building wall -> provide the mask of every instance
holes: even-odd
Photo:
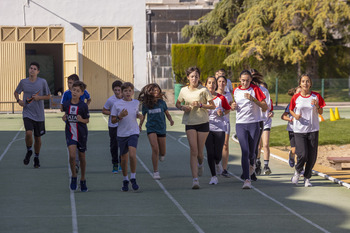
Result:
[[[181,29],[188,24],[195,24],[199,18],[211,11],[211,8],[194,7],[190,7],[190,5],[183,5],[185,6],[178,5],[177,7],[173,6],[172,9],[160,9],[160,6],[149,6],[147,18],[147,46],[148,50],[151,48],[152,56],[152,79],[160,85],[164,89],[173,89],[173,81],[171,63],[171,45],[175,43],[187,43],[188,39],[181,38]],[[151,33],[151,46],[150,45],[149,33]],[[151,20],[151,27],[149,30],[149,23]],[[162,7],[166,8],[166,6]]]
[[[0,25],[5,26],[52,26],[56,25],[64,27],[65,31],[65,42],[77,42],[80,59],[80,64],[79,75],[83,78],[82,60],[82,41],[83,37],[82,26],[132,26],[134,38],[134,82],[136,89],[140,89],[147,83],[146,74],[146,43],[145,0],[73,0],[50,1],[44,0],[34,0],[36,2],[24,0],[0,0]]]

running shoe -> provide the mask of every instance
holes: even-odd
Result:
[[[265,165],[264,168],[264,175],[270,175],[272,173],[271,170],[268,165]]]
[[[261,163],[260,159],[257,159],[256,162],[256,166],[255,171],[256,175],[261,175]]]
[[[165,156],[159,156],[159,161],[162,162],[165,160]]]
[[[114,164],[113,163],[112,173],[117,174],[118,172],[118,163]]]
[[[79,167],[80,168],[78,164],[75,165],[76,172],[78,175],[79,171]]]
[[[199,181],[197,180],[193,180],[192,190],[193,189],[199,189],[200,188]]]
[[[222,174],[223,170],[223,168],[221,162],[220,163],[215,165],[216,170],[216,174]]]
[[[204,168],[203,164],[201,165],[198,164],[198,176],[202,176],[203,174]]]
[[[304,182],[304,186],[307,187],[312,187],[312,185],[310,181],[310,179],[306,179],[305,177]]]
[[[121,189],[121,191],[127,192],[129,189],[128,185],[129,187],[129,180],[123,180],[123,185]]]
[[[290,167],[294,167],[295,166],[295,162],[294,155],[293,156],[292,151],[289,151],[289,163]]]
[[[251,181],[248,179],[247,178],[244,182],[243,187],[242,185],[242,189],[252,189]]]
[[[300,174],[300,172],[299,174],[296,170],[295,172],[292,178],[291,177],[291,182],[296,185],[297,185],[299,180]]]
[[[40,162],[38,157],[34,157],[34,168],[39,168],[40,166]]]
[[[77,190],[77,177],[71,177],[70,189],[73,191]]]
[[[258,180],[255,173],[253,173],[250,177],[252,181],[257,181]]]
[[[214,185],[218,184],[218,180],[217,176],[213,176],[210,181],[209,184]]]
[[[153,179],[158,180],[162,179],[161,178],[159,172],[154,172],[153,175]]]
[[[221,174],[221,176],[225,177],[226,178],[230,178],[231,177],[227,170],[225,168]]]
[[[132,184],[133,191],[134,189],[135,191],[139,189],[139,187],[137,183],[136,184],[136,179],[130,179],[130,181]]]
[[[88,190],[86,183],[86,180],[82,181],[81,179],[80,182],[80,188],[81,192],[87,192]]]
[[[26,156],[25,157],[23,161],[24,165],[28,165],[30,161],[30,157],[32,156],[33,151],[31,150],[27,150]]]

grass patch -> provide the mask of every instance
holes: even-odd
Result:
[[[350,129],[350,119],[341,119],[333,122],[327,120],[323,122],[320,122],[319,145],[324,145],[333,144],[337,145],[350,144],[350,139],[349,135]],[[290,144],[288,134],[286,130],[286,125],[282,125],[280,126],[272,127],[270,137],[270,146],[289,146]]]

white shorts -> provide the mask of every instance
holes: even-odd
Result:
[[[272,124],[272,120],[269,116],[268,118],[265,122],[264,120],[264,130],[267,129],[271,129]]]

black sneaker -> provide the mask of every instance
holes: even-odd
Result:
[[[70,189],[73,191],[77,190],[77,177],[71,177]]]
[[[131,180],[133,190],[135,190],[135,191],[139,189],[139,187],[136,182],[136,179],[130,179],[130,182]]]
[[[262,161],[258,160],[256,162],[256,167],[255,171],[256,175],[261,175],[261,162]]]
[[[80,181],[80,188],[81,192],[87,192],[88,190],[87,186],[86,185],[86,180],[82,181],[81,179]]]
[[[34,157],[34,168],[39,168],[40,166],[39,158],[38,157]]]
[[[24,165],[28,165],[30,161],[30,157],[32,156],[33,151],[32,150],[28,150],[25,157],[23,161]]]
[[[129,186],[129,181],[128,180],[124,180],[123,183],[123,187],[122,185],[121,191],[127,192],[129,189],[128,184]]]
[[[268,167],[270,166],[265,165],[264,168],[264,174],[266,175],[270,175],[272,173],[270,168]]]
[[[226,178],[230,178],[231,177],[227,170],[225,168],[221,174],[221,176],[225,177]]]
[[[251,180],[253,181],[257,181],[257,178],[254,172],[251,176]]]

